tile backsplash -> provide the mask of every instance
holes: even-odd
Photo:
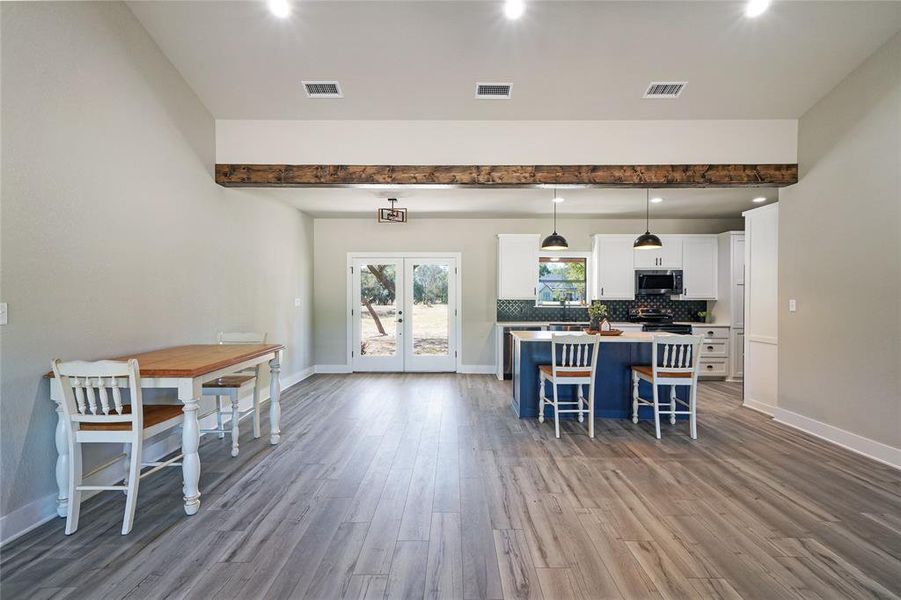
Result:
[[[707,302],[702,300],[677,301],[665,296],[647,296],[631,301],[625,300],[621,301],[615,300],[602,301],[608,308],[608,319],[612,321],[627,321],[629,309],[643,307],[652,307],[672,311],[675,321],[704,322],[697,316],[698,312],[707,310]],[[589,320],[587,308],[567,307],[537,307],[533,300],[497,300],[497,321],[551,321],[560,322]]]

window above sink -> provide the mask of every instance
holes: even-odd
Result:
[[[588,302],[588,254],[574,254],[542,253],[539,257],[539,273],[536,298],[536,306],[586,306]]]

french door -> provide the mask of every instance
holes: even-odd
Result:
[[[351,304],[352,334],[351,360],[353,371],[455,371],[457,348],[457,313],[456,298],[457,266],[455,257],[367,257],[352,260],[352,300]]]

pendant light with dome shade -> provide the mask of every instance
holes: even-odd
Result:
[[[632,246],[636,249],[657,249],[662,247],[663,245],[659,237],[649,232],[649,218],[650,190],[646,189],[646,232],[638,237]]]
[[[568,243],[565,238],[557,233],[556,228],[556,220],[557,204],[562,201],[562,198],[558,199],[556,187],[554,189],[553,207],[554,209],[554,230],[552,234],[548,236],[542,241],[541,250],[550,251],[568,250]]]

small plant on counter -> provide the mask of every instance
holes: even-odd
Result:
[[[600,330],[602,321],[605,321],[608,314],[608,307],[596,300],[589,305],[587,310],[590,318],[590,329],[594,331]]]
[[[709,311],[699,311],[697,312],[697,316],[701,321],[702,322],[709,322],[708,320],[710,316],[711,316]]]

